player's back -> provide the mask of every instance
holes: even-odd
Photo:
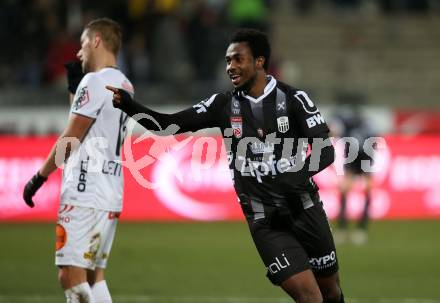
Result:
[[[127,120],[127,115],[112,105],[112,93],[105,88],[106,85],[121,87],[133,93],[133,88],[130,82],[121,71],[114,68],[105,68],[97,72],[87,74],[79,84],[71,110],[71,114],[76,114],[88,117],[95,120],[83,140],[80,147],[74,151],[65,166],[63,174],[63,182],[61,196],[61,203],[101,209],[112,211],[120,211],[122,207],[123,181],[122,166],[120,160],[121,148],[125,135],[125,128]]]

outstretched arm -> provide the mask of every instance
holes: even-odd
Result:
[[[150,131],[161,131],[168,128],[171,125],[177,125],[178,129],[176,133],[182,133],[190,131],[195,131],[206,128],[214,127],[218,126],[216,115],[213,114],[214,110],[203,112],[205,113],[200,113],[193,107],[187,109],[173,114],[163,114],[150,109],[135,101],[127,91],[110,86],[106,86],[107,89],[113,92],[113,106],[120,109],[125,112],[130,116],[136,119],[139,124],[140,124]]]

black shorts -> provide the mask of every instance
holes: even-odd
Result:
[[[302,201],[289,201],[289,207],[272,206],[264,205],[264,218],[256,217],[247,213],[246,217],[251,234],[258,251],[267,269],[267,276],[273,284],[278,285],[290,277],[305,270],[310,269],[314,272],[315,276],[328,276],[338,271],[338,264],[335,246],[327,217],[317,193],[308,195],[309,199],[314,202],[303,208]]]

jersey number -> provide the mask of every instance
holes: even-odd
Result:
[[[115,153],[117,155],[115,156],[120,156],[121,147],[124,141],[126,133],[126,128],[128,117],[128,115],[122,112],[121,113],[119,121],[119,125],[118,136]]]

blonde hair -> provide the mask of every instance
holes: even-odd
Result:
[[[113,20],[108,18],[100,18],[91,21],[85,26],[84,30],[88,30],[90,34],[91,33],[98,33],[100,34],[105,47],[110,51],[116,56],[118,53],[121,46],[122,34],[121,28],[119,24]]]

